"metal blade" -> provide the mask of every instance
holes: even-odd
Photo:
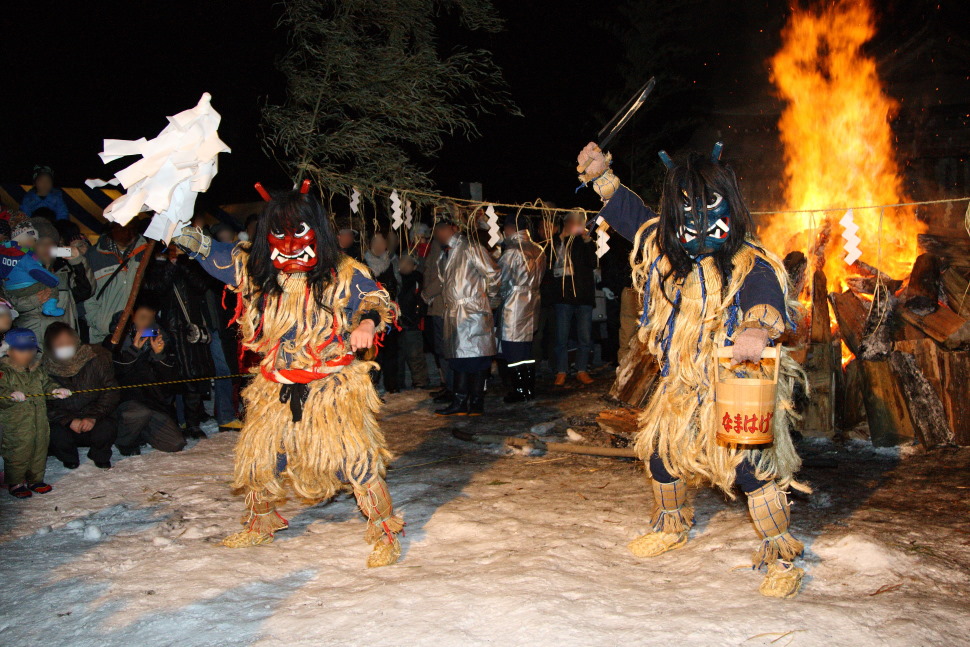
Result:
[[[655,77],[651,77],[638,93],[633,96],[597,135],[602,138],[598,144],[601,150],[606,150],[606,148],[618,132],[625,126],[644,103],[656,85],[656,81]],[[608,133],[603,137],[604,131]]]

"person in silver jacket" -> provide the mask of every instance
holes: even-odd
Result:
[[[444,308],[444,354],[453,373],[453,397],[450,405],[435,412],[440,416],[481,415],[484,410],[484,395],[485,383],[496,349],[492,309],[498,307],[500,272],[496,263],[485,248],[461,232],[455,222],[448,222],[435,227],[435,237],[443,248],[437,262],[442,288],[441,297]]]
[[[504,227],[505,239],[503,252],[498,262],[501,273],[500,296],[502,300],[499,329],[502,357],[506,362],[512,387],[503,400],[508,403],[519,402],[533,399],[536,373],[535,361],[532,356],[532,342],[538,319],[540,303],[540,285],[546,268],[546,259],[542,248],[532,241],[526,217],[510,214],[506,219]]]

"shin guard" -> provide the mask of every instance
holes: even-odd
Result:
[[[668,483],[662,483],[651,478],[654,500],[654,506],[651,521],[652,528],[655,532],[674,533],[686,532],[692,527],[694,519],[693,509],[687,502],[688,487],[684,481],[678,480]]]
[[[790,519],[789,503],[786,492],[782,490],[772,481],[755,491],[748,493],[748,505],[751,518],[762,541],[753,561],[757,569],[773,563],[778,559],[790,561],[802,553],[805,546],[789,533]]]
[[[361,511],[368,520],[368,526],[364,541],[370,544],[375,544],[383,538],[386,543],[392,543],[396,535],[403,530],[404,523],[402,518],[393,514],[393,506],[389,492],[383,479],[375,479],[363,486],[354,488],[354,493]]]

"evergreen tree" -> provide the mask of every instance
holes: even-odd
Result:
[[[368,189],[390,186],[407,191],[433,189],[426,163],[441,149],[444,137],[457,134],[471,138],[479,135],[475,121],[478,114],[495,110],[517,111],[508,94],[500,71],[487,50],[456,47],[443,54],[439,28],[447,28],[449,36],[469,39],[477,32],[497,32],[503,25],[488,0],[286,0],[280,25],[289,31],[290,48],[278,65],[287,78],[287,98],[284,104],[264,106],[264,147],[280,160],[297,181],[309,176],[318,186],[342,194],[354,185],[366,193]]]
[[[604,26],[614,33],[624,55],[618,63],[627,85],[607,96],[604,106],[610,115],[621,106],[652,76],[657,77],[657,86],[643,107],[611,147],[616,159],[614,167],[624,182],[637,190],[648,203],[657,203],[665,171],[657,155],[658,150],[666,149],[673,153],[685,145],[709,108],[710,102],[696,84],[714,42],[717,26],[710,17],[717,9],[715,0],[686,0],[674,3],[666,0],[627,0],[618,7],[618,19]]]

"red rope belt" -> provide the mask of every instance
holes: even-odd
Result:
[[[265,365],[261,365],[260,370],[263,377],[270,381],[283,384],[287,383],[278,378],[282,378],[290,383],[301,384],[307,384],[314,381],[325,378],[337,371],[317,371],[302,369],[281,369],[273,370]],[[337,368],[349,365],[354,359],[354,354],[348,353],[342,357],[324,362],[324,367]]]

